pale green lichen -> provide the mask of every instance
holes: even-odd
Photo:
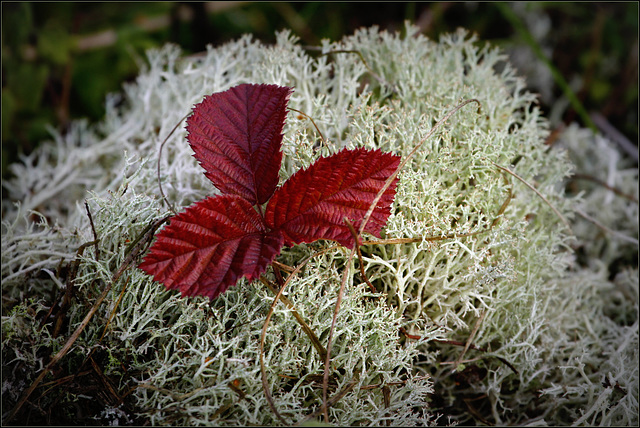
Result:
[[[343,270],[350,270],[334,336],[329,394],[346,391],[329,409],[329,422],[339,425],[419,425],[471,420],[501,424],[545,424],[612,425],[638,422],[638,278],[637,263],[638,205],[599,186],[586,186],[581,193],[565,194],[566,179],[574,169],[608,171],[603,180],[638,199],[638,168],[621,161],[607,141],[575,126],[566,130],[555,147],[544,145],[548,127],[534,99],[498,50],[482,45],[462,30],[432,43],[408,25],[405,36],[365,28],[339,42],[322,41],[322,57],[304,50],[289,32],[281,32],[272,47],[245,37],[196,57],[185,57],[172,45],[148,53],[148,64],[135,83],[125,86],[120,107],[116,96],[107,99],[107,117],[96,127],[76,122],[67,135],[53,134],[54,141],[11,168],[17,177],[3,185],[16,205],[3,200],[2,251],[3,303],[3,405],[11,409],[55,351],[80,323],[88,308],[126,257],[126,248],[150,222],[168,213],[157,186],[156,165],[162,140],[202,96],[245,82],[275,83],[296,88],[289,105],[311,116],[316,124],[292,111],[284,128],[282,180],[319,157],[349,147],[379,148],[406,156],[438,120],[463,100],[476,98],[482,106],[466,105],[426,142],[402,171],[391,218],[384,232],[386,238],[417,238],[414,243],[363,246],[364,270],[381,294],[372,293],[359,274],[358,263],[346,267],[347,250],[337,248],[312,258],[284,292],[325,346]],[[61,364],[74,374],[91,350],[120,395],[128,394],[126,406],[110,405],[93,415],[101,423],[130,423],[140,419],[156,425],[267,425],[280,423],[268,405],[260,379],[258,347],[263,323],[274,296],[260,283],[241,282],[212,303],[203,298],[183,299],[135,269],[128,269]],[[278,304],[267,331],[264,356],[269,388],[279,413],[292,424],[320,409],[323,362],[286,305]],[[159,175],[169,202],[181,208],[215,191],[190,153],[183,123],[163,147]],[[76,291],[62,336],[55,338],[39,326],[55,293],[72,283]],[[330,244],[322,242],[285,249],[277,261],[293,266]],[[575,238],[543,199],[494,164],[507,167],[536,187],[571,223]],[[77,247],[94,239],[83,200],[87,199],[99,241],[76,256]],[[591,215],[617,235],[589,225],[581,214]],[[460,360],[464,344],[474,330],[473,345]],[[78,267],[73,277],[58,266]],[[628,267],[610,279],[617,263]],[[407,340],[400,328],[422,339]],[[84,397],[70,396],[66,401],[83,403]],[[44,393],[41,407],[52,401]],[[478,378],[460,378],[476,371]]]

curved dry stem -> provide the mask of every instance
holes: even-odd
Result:
[[[605,182],[596,177],[590,175],[584,174],[575,174],[568,179],[573,180],[586,180],[591,181],[601,186],[617,195],[627,199],[637,204],[638,204],[638,200],[632,195],[625,193],[616,187],[610,186]]]
[[[343,388],[327,401],[329,407],[335,404],[354,388],[358,382],[357,373]],[[295,426],[299,426],[305,423],[310,420],[315,418],[320,415],[320,413],[324,412],[324,408],[321,408],[312,413],[307,416],[302,420],[293,425]]]
[[[355,244],[347,260],[346,265],[337,299],[327,344],[327,355],[325,362],[323,381],[323,400],[322,407],[325,423],[328,423],[328,403],[327,399],[328,385],[328,378],[330,366],[330,361],[332,341],[338,314],[343,296],[350,264],[357,250],[358,244],[358,236],[361,236],[375,208],[378,204],[382,196],[394,180],[401,169],[405,166],[412,156],[416,153],[426,140],[430,138],[440,126],[454,114],[469,103],[474,102],[481,106],[481,103],[475,99],[471,99],[463,102],[450,111],[439,121],[435,124],[427,134],[414,148],[405,159],[401,162],[396,170],[387,180],[374,199],[364,217],[358,233],[355,237]]]
[[[92,215],[87,201],[85,199],[84,203],[87,214],[90,224],[95,243],[94,246],[96,260],[100,260],[100,252],[98,242],[98,237],[95,228]]]
[[[98,343],[100,343],[106,334],[109,326],[115,315],[118,307],[123,297],[127,287],[128,281],[129,283],[129,278],[127,278],[123,286],[121,291],[108,320],[103,330],[103,332],[99,339],[98,338]]]
[[[99,240],[96,240],[82,244],[78,248],[76,252],[76,256],[70,267],[70,273],[67,278],[65,291],[60,308],[54,319],[54,326],[52,336],[57,337],[61,330],[64,322],[64,318],[71,304],[71,301],[74,288],[74,282],[76,277],[82,254],[86,248],[92,245],[98,245]],[[48,319],[53,309],[53,305],[47,316],[41,323],[41,328],[44,328],[44,320]]]
[[[487,311],[483,311],[480,316],[476,321],[474,325],[473,329],[466,342],[462,352],[456,360],[456,362],[454,365],[454,372],[462,361],[472,342],[478,330],[480,325],[484,319]]]
[[[519,180],[536,193],[554,212],[558,216],[562,222],[567,228],[570,234],[574,234],[571,228],[569,223],[555,207],[554,205],[549,202],[547,198],[543,195],[533,186],[517,174],[509,169],[489,160],[493,165],[505,172],[511,175]]]
[[[160,175],[160,165],[163,147],[168,140],[170,138],[180,125],[191,113],[188,113],[179,121],[165,138],[161,144],[159,150],[157,164],[157,176],[159,189],[163,199],[169,208],[176,216],[177,212],[173,206],[168,200],[164,193],[161,182]]]
[[[281,422],[286,425],[287,423],[275,407],[269,388],[264,361],[264,345],[266,337],[266,332],[276,304],[280,300],[285,289],[295,275],[297,275],[306,264],[312,258],[325,253],[338,247],[336,246],[332,246],[309,256],[300,263],[291,273],[277,292],[275,297],[270,307],[261,332],[259,347],[259,359],[262,385],[268,404],[272,411]]]
[[[344,292],[349,271],[349,266],[351,263],[355,254],[358,244],[356,235],[356,242],[347,259],[342,277],[341,284],[337,298],[336,303],[328,338],[327,349],[327,354],[325,359],[325,363],[323,377],[323,400],[321,409],[324,416],[325,423],[329,423],[328,418],[328,409],[329,405],[328,398],[328,383],[330,367],[330,360],[333,335]]]
[[[326,145],[326,140],[312,117],[301,111],[290,107],[288,107],[288,109],[296,112],[308,118],[312,123],[314,127],[320,136],[324,144]]]
[[[509,193],[507,199],[503,203],[497,213],[488,230],[490,230],[497,225],[505,211],[512,199],[513,195],[513,187],[511,184],[509,187]],[[503,172],[503,177],[506,185],[510,184],[508,177]]]
[[[616,237],[624,241],[628,242],[637,246],[640,244],[638,240],[632,237],[627,236],[620,232],[611,229],[606,226],[590,216],[581,210],[577,208],[575,208],[576,213],[588,221],[592,223],[606,232],[611,234]]]
[[[495,218],[489,227],[483,230],[462,234],[453,234],[442,237],[434,237],[400,238],[384,240],[368,241],[362,241],[360,245],[400,244],[427,241],[438,241],[478,235],[491,230],[500,221],[500,216],[504,213],[512,198],[512,188],[510,185],[509,190],[509,194],[501,206]],[[330,367],[330,356],[333,333],[345,287],[348,270],[345,270],[337,300],[328,341],[323,378],[323,407],[318,411],[322,411],[326,423],[328,423],[328,408],[335,402],[327,399],[328,383],[328,375]],[[352,261],[355,252],[359,258],[361,274],[364,280],[373,292],[378,292],[368,279],[364,270],[364,264],[358,241],[358,235],[350,221],[346,217],[344,221],[351,232],[354,238],[355,245],[347,261],[347,265]],[[465,346],[462,356],[470,346],[475,330],[470,339]],[[506,176],[504,181],[508,183]],[[478,323],[475,327],[477,331]]]
[[[354,248],[356,249],[358,258],[361,275],[368,286],[373,293],[377,293],[377,291],[366,275],[364,268],[364,263],[361,251],[360,252],[360,247],[358,244],[358,236],[356,231],[354,227],[350,221],[345,217],[345,222],[351,233],[356,243]]]
[[[459,234],[456,233],[443,236],[418,237],[410,238],[396,238],[362,241],[361,246],[368,245],[400,244],[421,242],[426,241],[431,242],[474,236],[490,231],[495,225],[499,221],[499,217],[496,217],[491,225],[487,228],[482,230]],[[508,206],[510,198],[506,201]]]
[[[507,197],[502,204],[490,226],[482,230],[460,234],[452,234],[444,236],[421,237],[407,238],[393,238],[381,240],[376,240],[362,241],[360,246],[369,245],[398,244],[421,242],[425,241],[430,242],[474,236],[490,231],[497,225],[500,220],[501,216],[506,210],[513,197],[513,191],[512,186],[509,186],[509,192]],[[508,178],[504,174],[505,183],[509,184]]]
[[[326,355],[326,351],[313,331],[302,317],[297,311],[294,304],[285,296],[281,294],[280,299],[288,308],[292,310],[292,314],[309,338],[318,353],[321,360],[324,361]],[[278,290],[272,285],[273,284],[262,275],[259,279],[274,295],[278,295]]]
[[[455,113],[468,104],[474,102],[481,106],[481,103],[476,99],[471,99],[463,102],[450,111],[439,121],[435,124],[427,134],[402,161],[396,170],[387,180],[382,188],[378,193],[365,215],[359,230],[359,234],[361,236],[374,210],[384,193],[389,187],[398,174],[404,167],[411,158],[419,149],[424,143],[428,139],[435,133],[437,129]]]

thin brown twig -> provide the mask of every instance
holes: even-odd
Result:
[[[71,264],[71,268],[67,278],[65,290],[62,302],[60,308],[55,317],[52,336],[57,337],[62,328],[65,316],[71,304],[71,301],[73,297],[74,283],[80,261],[80,258],[87,247],[97,244],[97,241],[92,241],[80,245],[77,250],[75,259]],[[53,311],[53,304],[51,309]]]
[[[168,200],[164,193],[160,177],[160,168],[162,152],[164,145],[177,129],[180,125],[191,113],[188,113],[178,122],[165,138],[161,144],[159,150],[157,164],[157,176],[159,189],[162,197],[165,202],[171,211],[176,215],[177,213],[176,209],[173,206]]]
[[[476,99],[469,99],[458,105],[434,125],[427,134],[402,161],[396,170],[387,180],[384,185],[378,193],[365,215],[359,230],[361,236],[375,208],[383,195],[392,183],[398,174],[424,143],[428,139],[436,132],[436,130],[454,114],[469,103],[476,102],[480,107],[481,103]]]
[[[292,301],[282,294],[279,299],[292,311],[292,314],[301,326],[303,330],[307,335],[316,349],[319,355],[321,360],[324,360],[326,355],[326,351],[316,335],[299,313],[297,311]],[[259,279],[274,295],[278,295],[278,289],[274,288],[270,281],[261,275]]]
[[[462,361],[444,362],[440,364],[446,365],[464,363],[479,360],[490,358],[496,358],[504,364],[508,366],[515,374],[519,374],[518,370],[508,361],[502,357],[495,355],[487,355],[469,360]],[[476,350],[482,352],[487,352],[486,348],[477,346],[472,343],[468,341],[464,342],[452,340],[433,339],[434,342],[446,344],[463,347],[468,345],[468,349]],[[400,330],[407,338],[414,340],[420,340],[423,338],[421,336],[413,335],[408,333],[404,327],[401,327]]]
[[[430,242],[467,237],[475,236],[480,234],[485,233],[490,230],[493,226],[488,227],[488,228],[477,231],[459,234],[456,233],[443,236],[437,236],[406,238],[394,238],[375,240],[362,241],[361,246],[368,245],[400,244],[413,243],[427,241],[425,242]]]
[[[638,200],[632,195],[625,193],[618,189],[609,185],[603,181],[597,178],[590,175],[584,174],[574,174],[569,180],[586,180],[594,182],[620,196],[632,201],[633,202],[638,203]]]
[[[94,224],[91,212],[89,208],[88,202],[85,200],[85,207],[90,224],[93,236],[94,237],[95,255],[96,260],[100,260],[100,254],[99,247],[98,243],[99,241]]]
[[[360,387],[360,390],[370,390],[378,388],[381,388],[386,385],[391,386],[395,386],[404,385],[410,380],[424,380],[429,379],[432,377],[428,375],[424,376],[416,376],[412,378],[405,380],[401,381],[387,382],[375,384],[368,385],[364,385]]]
[[[358,245],[358,237],[356,234],[354,247],[350,252],[347,260],[345,263],[345,268],[343,273],[340,287],[337,298],[327,343],[327,353],[324,364],[323,383],[323,397],[321,409],[324,417],[325,423],[329,424],[328,417],[328,410],[329,406],[328,397],[328,386],[330,367],[332,340],[342,299],[344,295],[344,291],[346,287],[347,278],[350,268],[351,263],[356,252],[356,249]],[[347,218],[343,219],[348,222]]]
[[[326,401],[326,407],[330,407],[337,403],[341,399],[355,387],[358,381],[357,375],[356,375],[338,392],[336,394]],[[308,415],[303,419],[295,424],[293,426],[298,426],[303,424],[308,421],[319,416],[325,409],[325,404],[321,408]]]
[[[285,271],[289,273],[293,272],[295,269],[287,265],[274,260],[271,264],[281,270]],[[337,247],[338,246],[334,247],[337,248]]]
[[[506,210],[513,196],[513,189],[511,184],[509,187],[509,194],[507,198],[503,203],[500,208],[489,229],[493,228],[499,222],[502,215]],[[508,178],[504,172],[503,171],[503,176],[505,183],[509,185],[510,183],[509,179]]]
[[[277,292],[275,297],[270,307],[264,322],[261,334],[259,346],[259,359],[261,374],[262,385],[268,404],[272,411],[281,422],[286,425],[286,422],[275,406],[273,399],[269,390],[269,386],[264,361],[264,345],[266,338],[266,332],[276,304],[280,300],[283,293],[289,283],[312,258],[325,253],[333,249],[337,248],[337,246],[332,246],[309,256],[300,263],[287,278],[284,283]]]
[[[493,165],[502,170],[513,176],[523,183],[537,194],[554,212],[558,216],[562,222],[567,228],[569,232],[573,235],[574,234],[569,223],[561,213],[556,209],[554,205],[549,202],[547,198],[538,191],[534,186],[530,184],[525,180],[517,174],[509,169],[489,160]]]
[[[81,372],[61,377],[48,382],[42,383],[40,386],[44,388],[47,387],[52,387],[51,389],[62,385],[66,383],[70,382],[79,377],[85,376],[93,372],[91,370],[86,370]]]
[[[343,297],[350,265],[356,252],[356,247],[359,245],[358,238],[364,232],[366,225],[383,195],[395,179],[399,172],[419,149],[423,145],[425,141],[431,137],[442,124],[463,107],[472,102],[481,105],[479,101],[475,99],[471,99],[463,102],[450,111],[439,121],[435,124],[427,134],[402,161],[394,172],[387,180],[374,199],[364,217],[355,240],[355,244],[345,264],[345,268],[337,298],[327,345],[327,355],[325,362],[323,381],[323,402],[322,407],[325,423],[328,423],[328,405],[327,401],[328,381],[330,366],[331,346],[341,302]]]
[[[590,216],[581,210],[576,208],[575,212],[582,217],[595,225],[600,228],[604,231],[613,235],[624,241],[629,242],[637,246],[640,244],[638,239],[624,235],[624,234],[615,230],[609,228],[594,218]]]
[[[132,265],[136,258],[144,249],[146,244],[151,241],[157,228],[167,220],[169,215],[161,219],[153,221],[145,230],[142,235],[138,237],[137,242],[125,258],[117,271],[112,278],[78,327],[63,346],[50,361],[31,385],[23,394],[20,399],[7,418],[2,423],[9,424],[15,417],[34,391],[49,372],[68,352],[89,323],[100,306],[109,293],[112,287],[119,279],[124,272]]]
[[[123,286],[115,305],[107,322],[103,330],[103,332],[98,341],[98,343],[100,343],[104,337],[108,329],[108,328],[116,313],[116,311],[124,295],[127,285],[129,281],[129,278],[127,278]]]
[[[483,311],[480,316],[476,321],[474,325],[473,329],[466,342],[462,352],[459,356],[454,365],[455,365],[454,370],[455,370],[462,360],[469,348],[486,314],[486,311]]]
[[[500,217],[506,210],[512,198],[512,188],[510,185],[509,190],[509,194],[501,206],[494,219],[491,224],[487,228],[477,231],[459,234],[455,233],[443,236],[438,236],[406,238],[394,238],[374,240],[362,241],[360,246],[369,245],[400,244],[423,242],[430,242],[474,236],[484,233],[491,230],[496,226],[500,219]],[[504,180],[507,180],[506,175]]]
[[[360,250],[360,246],[357,244],[358,240],[358,236],[356,231],[354,227],[350,221],[345,218],[345,222],[353,237],[356,243],[355,247],[357,252],[357,256],[358,256],[361,275],[363,279],[369,287],[373,293],[377,293],[376,288],[371,283],[366,275],[364,268],[364,263],[361,251]]]
[[[308,118],[312,123],[316,130],[320,136],[324,144],[326,145],[326,141],[323,135],[312,117],[301,111],[290,107],[288,107],[288,109],[296,112]]]
[[[111,404],[114,405],[120,402],[121,398],[115,390],[110,380],[105,376],[103,372],[99,366],[91,356],[90,361],[92,366],[95,372],[101,380],[104,385],[114,399]]]

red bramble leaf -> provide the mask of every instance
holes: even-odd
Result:
[[[292,89],[275,85],[261,85],[243,84],[224,92],[212,94],[194,107],[193,113],[187,121],[188,139],[197,159],[205,170],[205,174],[223,194],[235,194],[244,198],[252,204],[263,204],[271,197],[278,183],[278,175],[282,157],[281,151],[282,131],[286,115],[286,106]]]
[[[356,244],[345,222],[345,217],[358,229],[375,198],[398,167],[400,160],[398,156],[376,150],[345,150],[317,161],[305,170],[299,171],[276,190],[282,155],[280,150],[287,103],[292,90],[284,86],[244,84],[207,97],[197,105],[187,123],[188,139],[206,175],[223,194],[195,203],[173,218],[170,224],[160,231],[151,249],[139,267],[170,289],[179,289],[183,296],[203,295],[214,299],[243,277],[252,280],[258,278],[279,253],[283,245],[309,243],[320,239],[333,240],[351,249]],[[397,182],[397,177],[382,195],[363,231],[378,237],[389,216]],[[266,203],[266,210],[263,216],[262,205]]]
[[[308,243],[321,239],[333,240],[348,248],[353,248],[355,243],[352,235],[344,221],[345,216],[351,221],[355,229],[358,230],[367,211],[386,181],[396,170],[401,159],[397,156],[377,150],[371,151],[361,148],[354,150],[344,150],[332,156],[320,159],[306,169],[298,171],[277,190],[269,202],[265,214],[265,220],[271,229],[281,230],[285,238],[285,245]],[[393,201],[397,182],[397,177],[385,192],[376,206],[364,230],[378,237],[390,214],[390,207]]]
[[[273,260],[280,250],[284,242],[281,234],[268,231],[262,218],[246,200],[234,195],[224,195],[207,198],[192,205],[184,211],[171,219],[171,223],[158,234],[157,239],[151,250],[139,267],[170,289],[180,289],[183,296],[205,295],[213,299],[225,291],[230,285],[234,285],[240,277],[244,276],[251,280],[257,278]]]

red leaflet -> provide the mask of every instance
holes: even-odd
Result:
[[[252,204],[263,204],[270,198],[278,183],[278,176],[282,155],[280,150],[287,103],[292,89],[275,85],[261,85],[243,84],[222,92],[205,97],[203,101],[195,106],[192,114],[187,121],[188,139],[197,159],[205,170],[205,174],[222,193],[229,193],[241,196]]]
[[[322,239],[333,240],[352,249],[355,241],[344,221],[347,217],[358,230],[364,216],[389,177],[396,171],[401,158],[378,150],[344,150],[332,156],[320,159],[306,170],[298,171],[276,191],[282,154],[280,150],[287,103],[292,89],[273,85],[255,85],[245,84],[207,97],[195,107],[187,125],[188,137],[196,158],[205,169],[205,174],[223,194],[197,202],[175,217],[158,235],[155,243],[139,267],[170,289],[179,289],[183,296],[205,295],[212,299],[224,292],[241,277],[252,280],[260,276],[279,253],[283,245],[290,245]],[[396,178],[381,197],[364,230],[378,237],[388,218],[397,182]],[[261,206],[268,201],[264,217]]]
[[[205,295],[213,299],[237,282],[240,277],[244,276],[251,280],[257,278],[273,260],[280,251],[284,241],[280,233],[268,231],[261,216],[255,211],[250,203],[234,194],[207,198],[192,205],[184,211],[171,219],[171,223],[158,234],[156,242],[139,267],[170,289],[180,289],[183,296]]]
[[[270,228],[282,231],[285,237],[285,244],[289,245],[323,239],[334,240],[346,247],[353,248],[354,240],[344,221],[346,216],[358,231],[363,218],[378,193],[399,165],[400,158],[392,154],[360,148],[355,150],[344,150],[332,156],[320,159],[307,169],[298,171],[281,187],[275,193],[267,205],[265,219]],[[378,237],[390,214],[390,209],[395,193],[397,177],[382,196],[364,230]]]

